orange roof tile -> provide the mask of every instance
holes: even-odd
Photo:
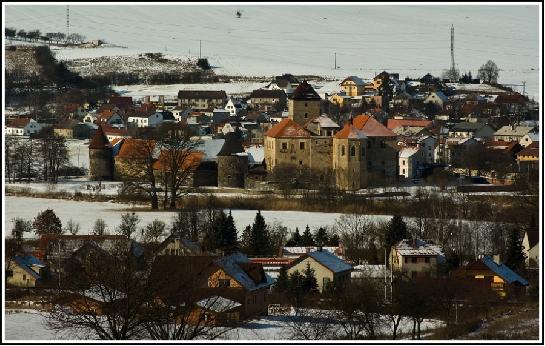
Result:
[[[428,120],[418,119],[388,119],[387,121],[387,125],[386,127],[391,130],[401,126],[423,127],[427,128],[431,126],[432,125],[432,121]]]
[[[347,122],[342,129],[335,134],[335,138],[338,139],[359,139],[366,138],[366,136],[363,131],[357,128],[352,124],[349,122]]]
[[[133,139],[127,138],[122,144],[118,155],[117,156],[118,158],[129,159],[139,159],[146,158],[151,150],[152,151],[155,145],[155,141],[151,140],[137,139]]]
[[[393,132],[380,123],[374,118],[372,116],[368,115],[361,114],[353,119],[353,123],[355,127],[363,131],[367,137],[396,137],[397,135]]]
[[[182,170],[191,169],[196,169],[199,164],[202,160],[205,154],[199,151],[195,151],[188,154],[188,155],[180,153],[179,159],[178,160]],[[153,167],[154,170],[166,171],[170,171],[168,160],[169,160],[168,153],[165,149],[160,154],[158,159],[154,162]]]
[[[309,137],[311,136],[310,132],[305,129],[294,121],[290,119],[283,119],[282,121],[274,126],[265,133],[265,136],[278,138],[281,137]]]

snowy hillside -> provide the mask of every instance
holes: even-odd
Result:
[[[462,72],[470,70],[475,74],[478,68],[490,58],[502,69],[499,82],[519,84],[526,80],[526,92],[537,99],[539,88],[539,9],[538,5],[514,6],[497,5],[491,6],[291,6],[229,6],[225,5],[217,6],[86,6],[72,5],[70,9],[70,30],[84,35],[89,39],[102,39],[129,48],[64,49],[56,50],[57,58],[66,59],[112,55],[132,55],[144,52],[161,52],[175,56],[199,56],[199,41],[202,41],[202,53],[221,74],[267,76],[288,72],[295,74],[316,74],[339,78],[352,75],[368,78],[384,69],[393,72],[399,72],[401,77],[418,77],[430,72],[437,75],[450,66],[450,25],[455,25],[455,58],[457,66]],[[37,28],[43,32],[66,31],[66,6],[25,6],[7,5],[5,17],[6,26],[27,30]],[[339,69],[334,70],[334,55],[336,51]],[[238,8],[243,11],[239,20],[235,15]]]

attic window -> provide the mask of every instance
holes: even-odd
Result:
[[[219,279],[218,282],[218,287],[230,287],[230,279]]]

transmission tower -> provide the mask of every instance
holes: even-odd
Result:
[[[454,27],[452,24],[451,29],[451,71],[454,72],[455,70],[454,52]]]
[[[69,25],[70,27],[69,20],[69,5],[67,5],[66,8],[66,33],[67,31],[66,35],[68,38],[69,34]]]

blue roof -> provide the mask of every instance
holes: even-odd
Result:
[[[354,269],[353,267],[345,262],[337,256],[326,250],[322,249],[322,251],[318,251],[310,252],[309,256],[332,271],[336,273]]]
[[[482,261],[488,268],[499,276],[504,280],[510,284],[516,282],[518,282],[523,285],[526,286],[530,283],[526,280],[510,269],[510,268],[503,264],[498,264],[489,256],[483,256]]]
[[[14,261],[23,269],[33,276],[34,278],[38,279],[40,278],[39,273],[35,272],[32,268],[33,265],[41,266],[45,267],[46,265],[38,259],[36,257],[29,255],[25,256],[16,256],[14,257]]]

